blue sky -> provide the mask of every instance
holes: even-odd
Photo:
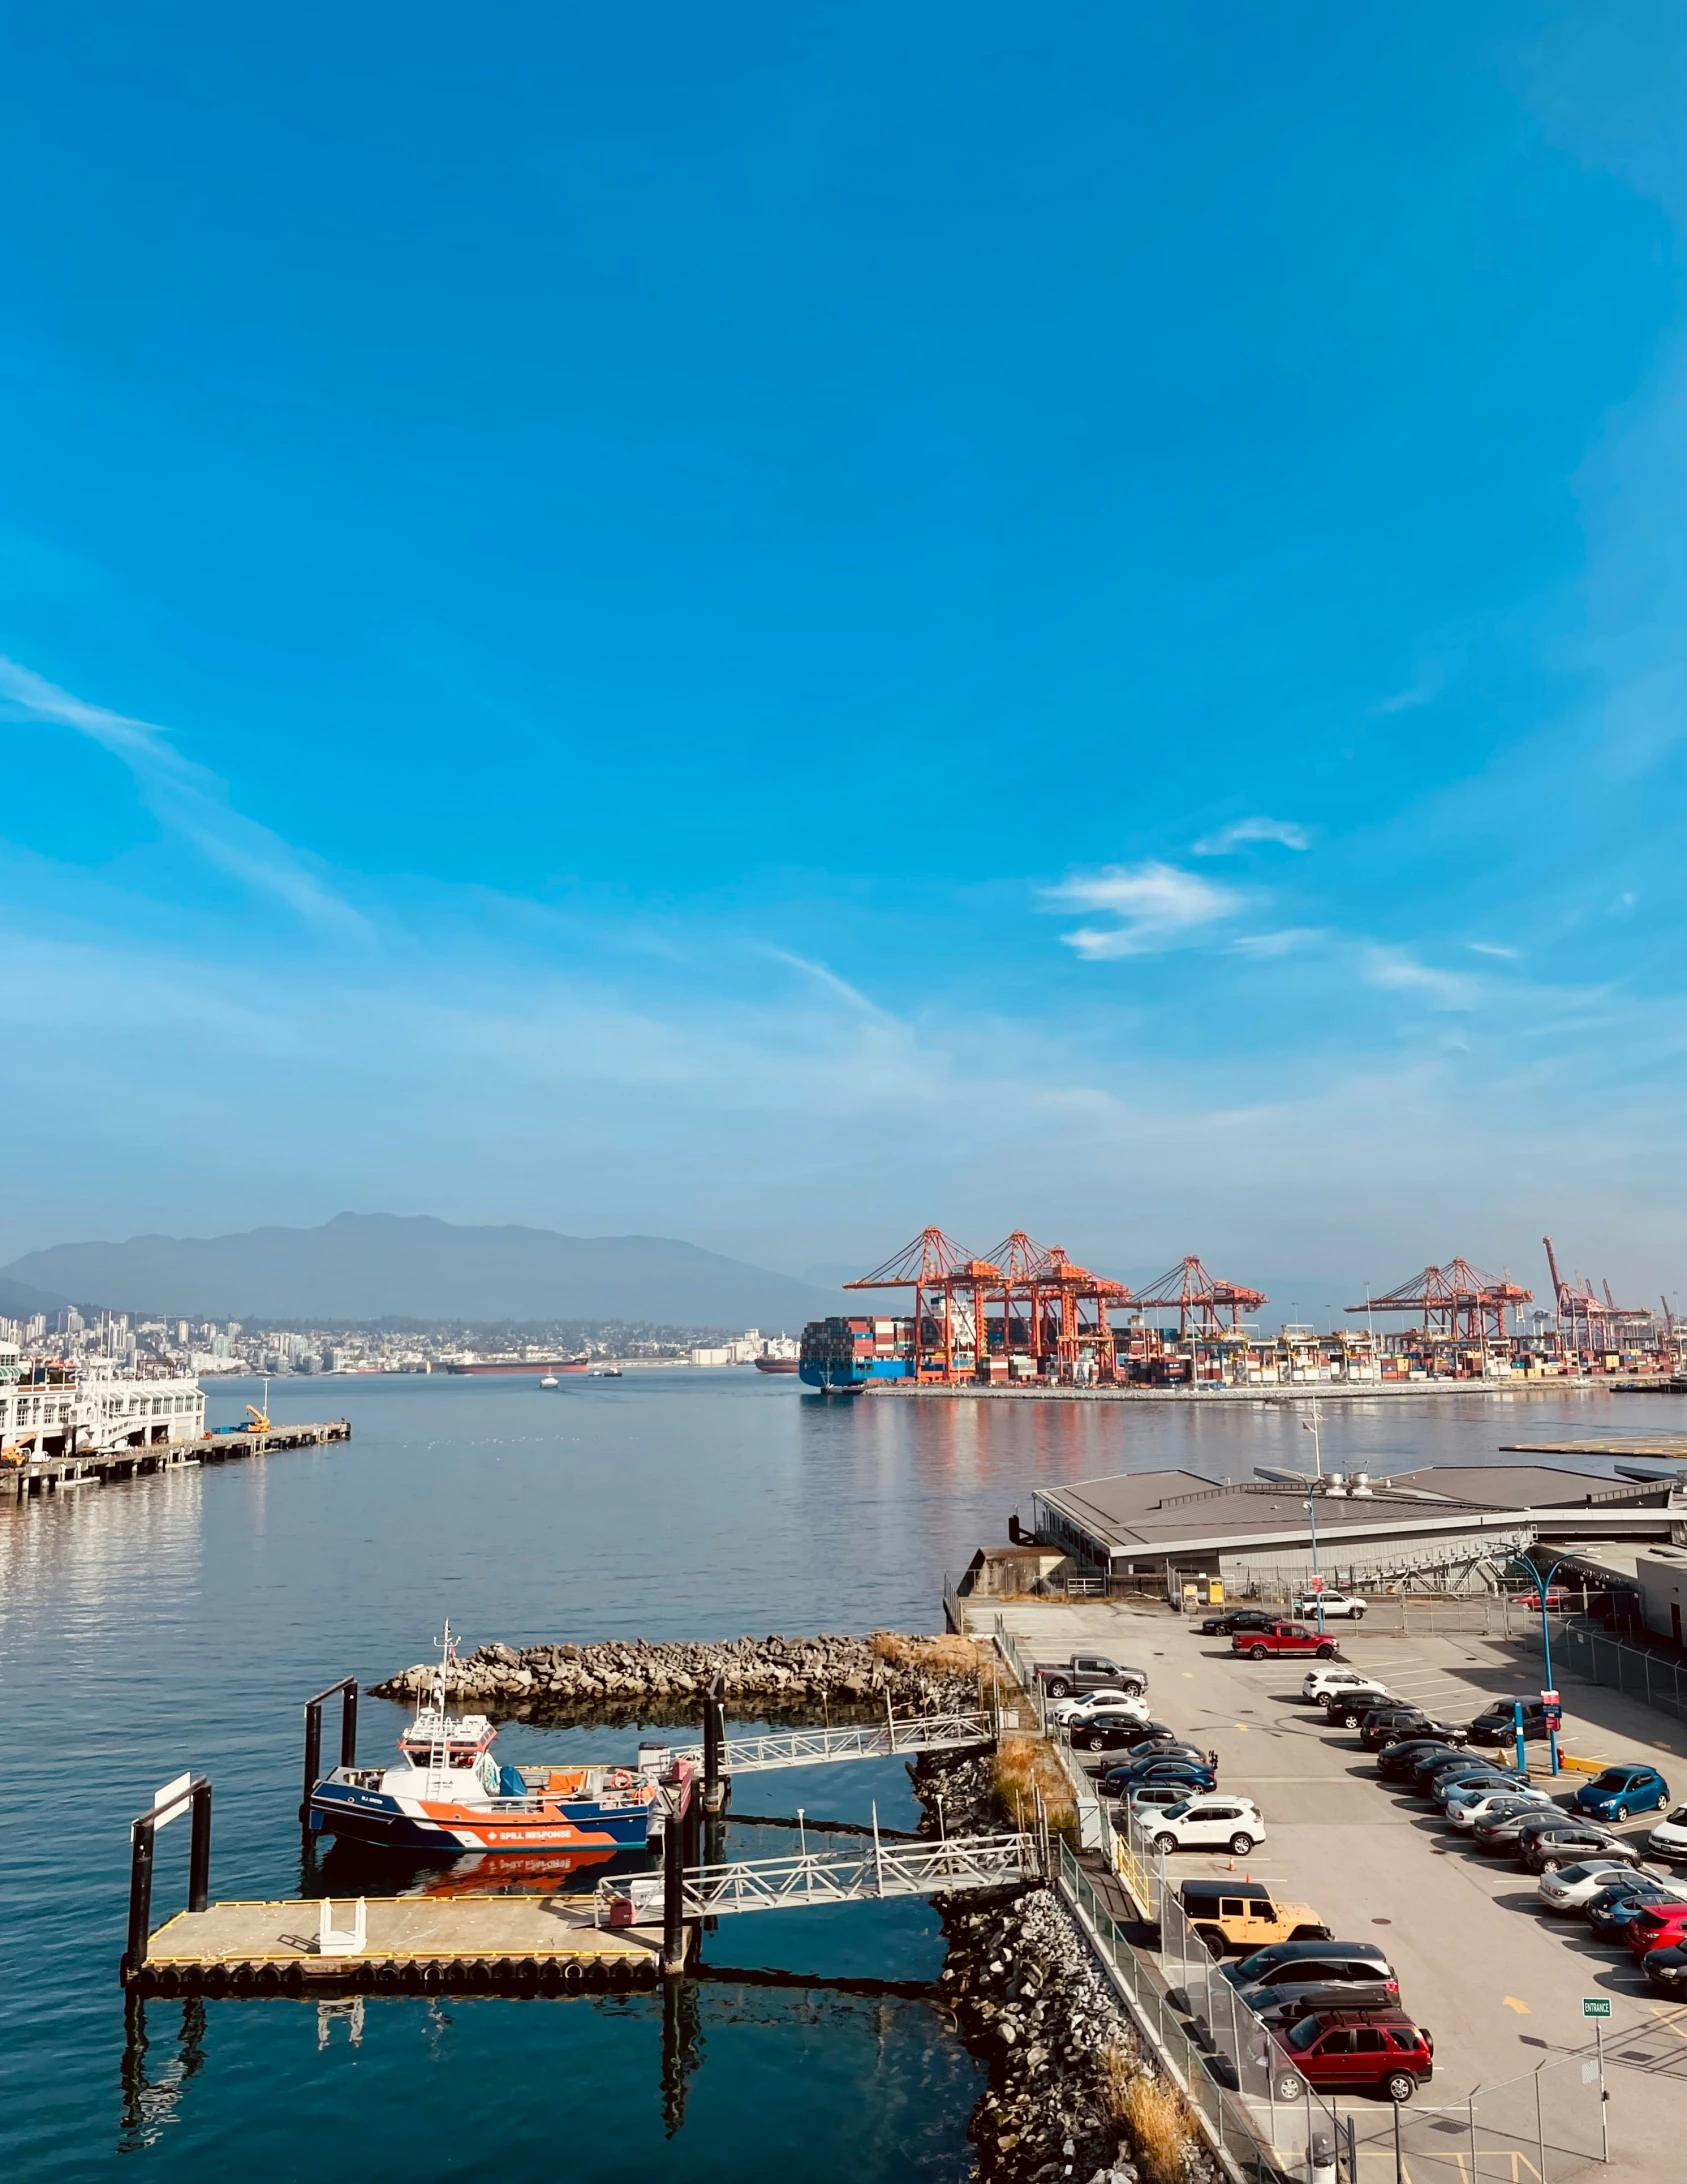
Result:
[[[1535,1275],[1540,1233],[1640,1297],[1682,1279],[1684,460],[1682,17],[1664,5],[1213,9],[793,8],[96,5],[14,19],[0,101],[0,699],[9,791],[0,825],[11,1034],[0,1050],[0,1121],[11,1156],[0,1244],[321,1219],[345,1206],[682,1235],[789,1268],[873,1260],[929,1219],[978,1248],[1016,1224],[1106,1267],[1147,1274],[1190,1249],[1244,1280],[1383,1284],[1454,1252]]]

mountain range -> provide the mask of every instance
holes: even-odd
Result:
[[[672,1239],[638,1236],[584,1238],[522,1226],[464,1226],[430,1217],[343,1213],[317,1228],[268,1227],[210,1238],[135,1237],[125,1241],[58,1245],[26,1254],[0,1271],[0,1310],[6,1310],[6,1292],[46,1298],[10,1310],[51,1310],[68,1297],[87,1306],[147,1315],[312,1323],[408,1318],[424,1321],[623,1320],[701,1328],[795,1330],[809,1319],[842,1310],[843,1300],[819,1287]]]

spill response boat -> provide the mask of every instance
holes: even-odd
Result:
[[[412,1851],[511,1853],[541,1849],[575,1852],[645,1847],[658,1794],[652,1770],[609,1766],[519,1767],[499,1763],[490,1753],[496,1728],[483,1714],[450,1714],[447,1703],[447,1673],[456,1649],[447,1626],[430,1689],[398,1742],[401,1764],[381,1769],[342,1765],[316,1784],[310,1799],[310,1827],[340,1838]]]

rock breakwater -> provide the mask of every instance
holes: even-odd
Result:
[[[990,2080],[968,2127],[984,2184],[1220,2184],[1220,2172],[1175,2088],[1158,2072],[1064,1903],[1052,1889],[1041,1886],[984,1907],[952,1898],[942,1913],[949,1947],[940,1987],[964,2041],[987,2065]]]
[[[555,1719],[614,1712],[656,1719],[692,1714],[718,1678],[728,1711],[768,1714],[892,1706],[898,1714],[962,1711],[980,1703],[980,1659],[971,1641],[880,1632],[870,1636],[748,1637],[724,1641],[549,1643],[517,1649],[500,1643],[482,1645],[447,1669],[448,1696],[454,1701],[489,1706],[501,1713]],[[438,1666],[422,1662],[372,1687],[372,1696],[412,1700],[430,1688]]]

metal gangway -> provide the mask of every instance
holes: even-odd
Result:
[[[955,1837],[917,1844],[875,1842],[860,1852],[803,1853],[793,1857],[708,1864],[683,1871],[684,1918],[691,1920],[752,1911],[786,1909],[974,1890],[1006,1890],[1040,1878],[1043,1871],[1042,1845],[1033,1832],[980,1837]]]
[[[991,1714],[979,1712],[944,1716],[918,1716],[836,1728],[809,1728],[738,1739],[723,1739],[719,1748],[718,1769],[726,1775],[935,1752],[955,1752],[990,1746],[995,1741],[996,1729]],[[709,1756],[706,1744],[673,1747],[672,1760],[688,1762],[695,1770],[704,1770]]]

